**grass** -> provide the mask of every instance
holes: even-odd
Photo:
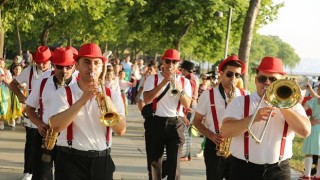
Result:
[[[296,136],[293,142],[293,155],[290,161],[290,166],[294,169],[298,171],[303,172],[304,170],[304,154],[302,152],[302,148],[303,140],[305,139]]]

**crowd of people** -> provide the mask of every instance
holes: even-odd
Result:
[[[319,145],[313,143],[319,140],[318,126],[319,88],[317,93],[308,88],[314,98],[303,105],[298,102],[289,107],[283,108],[272,106],[265,100],[265,90],[274,82],[283,78],[284,74],[282,60],[275,57],[264,57],[256,70],[255,84],[257,90],[252,93],[244,89],[241,77],[247,67],[237,55],[232,55],[221,61],[214,71],[196,75],[194,62],[180,59],[180,52],[175,49],[166,49],[160,61],[155,60],[145,63],[142,58],[131,61],[130,55],[124,57],[123,61],[107,52],[103,54],[98,44],[90,43],[81,45],[79,51],[73,47],[59,47],[52,50],[46,46],[39,46],[32,55],[15,57],[11,65],[6,68],[5,59],[0,58],[0,102],[0,130],[4,129],[5,122],[12,127],[23,119],[26,132],[24,159],[24,179],[95,179],[113,179],[115,165],[111,157],[112,137],[114,133],[121,136],[126,133],[127,104],[136,104],[144,117],[145,143],[147,156],[146,163],[149,179],[181,179],[180,160],[191,160],[192,129],[196,129],[204,138],[198,157],[203,154],[206,168],[206,179],[228,180],[241,179],[290,179],[289,160],[292,156],[292,144],[295,134],[306,138],[302,150],[306,154],[305,163],[305,172],[301,179],[311,179],[312,155],[320,155]],[[268,123],[263,139],[257,143],[255,138],[249,138],[262,130],[266,122]],[[314,179],[320,179],[320,167],[318,167]],[[307,109],[312,109],[312,116],[306,114]]]

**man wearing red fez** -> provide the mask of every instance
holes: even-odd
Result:
[[[46,46],[39,46],[33,55],[34,64],[24,69],[9,85],[10,90],[16,95],[21,103],[25,103],[25,101],[35,86],[37,81],[50,76],[52,72],[50,61],[52,54],[51,50]],[[26,139],[24,157],[24,179],[31,179],[35,167],[34,163],[34,159],[39,159],[41,156],[41,138],[36,125],[30,121],[29,117],[25,117]],[[20,90],[20,86],[25,82],[27,89],[27,93],[26,97]]]
[[[256,92],[246,96],[237,97],[228,105],[224,115],[221,131],[222,138],[232,138],[230,150],[231,150],[231,168],[230,173],[231,179],[258,179],[287,180],[291,179],[289,161],[292,156],[292,144],[295,134],[304,138],[310,135],[311,129],[311,125],[304,109],[301,104],[297,102],[283,108],[279,108],[274,106],[266,100],[265,91],[276,91],[273,83],[277,83],[276,81],[282,79],[284,74],[282,60],[274,57],[264,57],[256,70],[257,74],[255,78]],[[265,126],[264,136],[261,135]],[[295,96],[300,95],[300,92],[292,92],[297,93]],[[295,85],[293,80],[290,87]],[[286,84],[290,84],[288,79]],[[268,121],[268,126],[265,125]]]
[[[199,97],[194,120],[193,121],[194,126],[198,129],[200,133],[206,137],[205,142],[204,153],[203,151],[205,166],[206,164],[206,174],[207,180],[215,179],[216,180],[221,180],[223,179],[230,180],[230,157],[228,157],[228,154],[222,154],[218,149],[222,146],[223,142],[228,142],[228,140],[221,138],[220,130],[223,118],[224,112],[227,106],[235,97],[244,95],[250,93],[242,89],[237,88],[236,85],[237,81],[241,78],[241,75],[244,71],[245,65],[236,55],[232,55],[227,58],[220,63],[218,68],[220,76],[220,83],[214,88],[210,90],[202,92],[201,96]]]
[[[49,106],[55,98],[53,95],[58,88],[66,86],[76,82],[76,78],[71,75],[74,71],[74,63],[75,65],[74,55],[72,49],[68,48],[56,48],[50,62],[54,65],[54,75],[43,79],[35,85],[33,90],[26,100],[26,111],[31,121],[37,126],[39,134],[39,141],[46,138],[46,134],[49,130],[48,122],[48,118]],[[35,168],[34,170],[32,179],[53,179],[53,158],[55,154],[55,148],[51,151],[47,150],[43,146],[42,158],[34,159]],[[38,113],[34,112],[38,108]],[[45,141],[41,146],[46,143]]]
[[[176,74],[180,61],[180,53],[174,49],[167,49],[162,57],[162,72],[155,75],[148,76],[144,85],[143,98],[146,104],[142,110],[143,115],[145,119],[145,136],[149,179],[160,179],[163,177],[162,170],[162,163],[164,150],[164,146],[166,148],[167,158],[167,171],[168,179],[180,179],[180,161],[182,148],[185,140],[184,134],[185,128],[183,117],[184,116],[183,107],[190,107],[191,99],[191,86],[189,80]],[[147,107],[151,107],[149,115],[144,113]]]
[[[102,55],[100,47],[95,44],[91,43],[82,45],[78,53],[75,57],[76,62],[75,67],[79,72],[80,78],[78,82],[57,90],[54,95],[55,101],[50,105],[49,121],[54,131],[60,134],[57,139],[56,147],[57,153],[55,161],[55,180],[76,179],[80,179],[109,180],[113,179],[113,174],[115,170],[115,165],[110,155],[112,143],[112,131],[119,135],[123,135],[126,130],[126,122],[123,102],[119,91],[112,90],[104,86],[102,76],[103,72],[106,68],[107,59]],[[104,115],[105,111],[113,112],[112,119],[109,119],[115,123],[108,125],[110,121],[106,120],[108,115]]]

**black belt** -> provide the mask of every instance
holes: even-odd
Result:
[[[249,164],[257,167],[264,168],[264,169],[269,168],[273,166],[278,166],[282,164],[283,163],[288,163],[289,159],[288,159],[278,162],[271,164],[257,164],[250,162],[244,161],[246,160],[239,159],[231,155],[232,159],[232,161],[239,163],[243,165],[247,165]]]
[[[103,157],[104,156],[110,155],[111,149],[107,149],[102,151],[88,150],[90,151],[83,151],[72,148],[60,146],[57,146],[57,149],[63,152],[70,154],[86,157],[91,158]]]

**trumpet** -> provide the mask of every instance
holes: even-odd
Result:
[[[177,97],[179,96],[181,92],[176,88],[176,75],[177,77],[176,72],[174,69],[174,73],[170,82],[170,96],[173,97]],[[172,70],[171,68],[170,71]]]
[[[100,118],[99,118],[102,125],[111,127],[117,124],[120,120],[120,116],[119,114],[115,112],[115,110],[110,108],[111,103],[112,103],[110,98],[107,96],[103,80],[99,80],[99,86],[98,93],[96,96],[96,101],[97,101],[100,112]],[[90,73],[93,79],[94,73]]]
[[[257,143],[261,143],[272,114],[272,110],[270,113],[265,123],[262,131],[259,136],[259,138],[254,134],[251,128],[252,128],[254,120],[261,105],[262,101],[264,101],[268,104],[270,104],[275,107],[285,109],[290,108],[297,104],[300,101],[301,97],[301,90],[298,84],[294,80],[290,79],[282,79],[274,82],[267,87],[264,89],[266,89],[253,115],[250,120],[249,124],[247,128],[249,133],[256,142]],[[266,101],[265,99],[266,96]]]

